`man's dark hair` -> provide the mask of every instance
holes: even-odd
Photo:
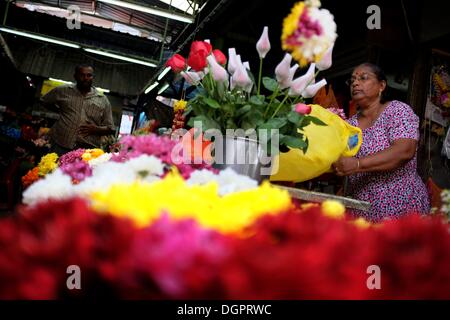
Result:
[[[82,64],[75,66],[75,70],[74,68],[75,74],[78,73],[79,70],[83,68],[90,68],[95,69],[91,66],[93,65],[87,64]]]

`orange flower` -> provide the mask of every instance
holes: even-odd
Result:
[[[32,169],[28,171],[26,175],[25,175],[21,178],[22,182],[24,188],[26,188],[39,179],[39,174],[38,176],[39,170],[39,166],[38,168],[37,166]]]

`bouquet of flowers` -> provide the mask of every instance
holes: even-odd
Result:
[[[278,138],[279,144],[306,151],[308,147],[308,139],[302,132],[303,128],[312,122],[319,125],[325,125],[319,119],[309,115],[311,108],[303,103],[305,99],[313,97],[319,89],[326,84],[326,79],[315,83],[316,70],[324,70],[330,67],[332,51],[336,37],[336,25],[331,14],[327,10],[319,9],[321,3],[317,1],[298,2],[284,22],[282,41],[284,50],[292,51],[292,55],[287,53],[275,69],[275,78],[261,76],[263,61],[271,47],[268,35],[268,28],[264,27],[263,32],[256,46],[260,61],[258,78],[254,77],[247,62],[242,62],[242,58],[237,53],[235,48],[228,48],[228,58],[218,49],[214,49],[208,41],[193,41],[187,60],[177,53],[167,61],[166,65],[171,67],[174,72],[179,74],[191,85],[197,86],[198,94],[188,102],[185,115],[192,114],[188,124],[191,128],[199,121],[202,131],[215,129],[228,136],[231,130],[243,129],[247,136],[249,132],[263,133],[268,142]],[[306,65],[310,63],[308,71],[303,75],[294,79],[297,69]],[[291,66],[292,58],[299,62]],[[268,149],[268,152],[279,151]]]

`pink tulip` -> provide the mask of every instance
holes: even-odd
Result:
[[[263,30],[262,34],[256,45],[256,48],[258,52],[260,58],[265,58],[266,55],[269,51],[271,47],[268,35],[268,28],[266,25]]]
[[[321,71],[329,69],[332,65],[332,53],[334,45],[334,43],[333,43],[324,54],[321,59],[317,64],[317,69]]]
[[[290,87],[292,83],[293,78],[297,69],[298,69],[299,65],[297,64],[294,65],[294,66],[289,69],[289,77],[283,81],[281,82],[279,82],[280,88],[283,89]]]
[[[196,72],[184,71],[180,73],[182,76],[189,85],[198,85],[204,75],[202,72]]]
[[[295,112],[296,112],[303,115],[306,114],[310,114],[311,112],[311,106],[301,103],[299,103],[295,105]]]
[[[280,83],[284,81],[289,78],[290,72],[290,65],[292,60],[292,56],[290,54],[286,53],[283,59],[277,66],[275,69],[275,73],[277,81]]]
[[[302,96],[305,98],[310,98],[314,97],[319,90],[328,83],[327,82],[325,79],[323,79],[317,83],[310,85],[303,91]]]
[[[300,96],[307,86],[314,80],[315,65],[316,64],[312,63],[309,68],[307,72],[302,76],[292,81],[289,91],[289,96]]]
[[[240,89],[244,89],[247,91],[251,88],[253,84],[245,68],[241,63],[240,65],[238,65],[236,70],[232,77],[231,90],[235,87],[242,88]]]
[[[228,56],[228,71],[232,76],[236,70],[238,64],[237,59],[236,52],[235,48],[229,48],[228,51],[229,55]]]
[[[211,69],[212,76],[215,81],[223,83],[228,81],[228,74],[226,70],[217,62],[213,55],[211,55],[206,58]]]

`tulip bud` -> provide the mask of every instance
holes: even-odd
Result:
[[[302,96],[305,98],[311,98],[315,96],[319,89],[320,89],[327,84],[327,80],[323,79],[317,83],[310,85],[303,91]]]
[[[294,108],[295,112],[296,112],[303,115],[306,114],[310,114],[311,112],[311,106],[301,103],[297,103]]]
[[[289,91],[289,96],[298,96],[302,94],[302,93],[309,84],[314,80],[315,70],[315,65],[316,64],[312,63],[309,68],[307,72],[302,76],[292,81]]]
[[[220,65],[219,65],[214,57],[214,56],[211,55],[206,58],[211,69],[212,76],[215,81],[220,82],[227,82],[228,80],[228,74],[226,70]]]
[[[292,83],[293,78],[297,69],[298,69],[299,65],[297,64],[294,65],[294,66],[289,69],[289,77],[283,81],[279,82],[280,88],[283,89],[290,87]]]
[[[271,47],[268,35],[268,28],[266,25],[263,30],[262,34],[256,45],[256,48],[258,52],[260,58],[265,58],[266,55],[269,51]]]
[[[334,43],[333,43],[324,54],[321,59],[317,64],[317,69],[321,71],[329,69],[332,65],[332,53],[334,45]]]
[[[292,56],[291,55],[287,53],[284,57],[282,61],[279,63],[275,69],[275,72],[276,78],[279,83],[289,78],[290,65],[292,60]]]
[[[230,74],[234,74],[235,70],[236,72],[237,64],[237,59],[236,52],[235,48],[229,48],[228,51],[229,55],[228,64],[228,71]]]
[[[241,63],[237,68],[235,72],[232,77],[233,87],[237,87],[242,89],[249,90],[253,84],[245,68]]]

